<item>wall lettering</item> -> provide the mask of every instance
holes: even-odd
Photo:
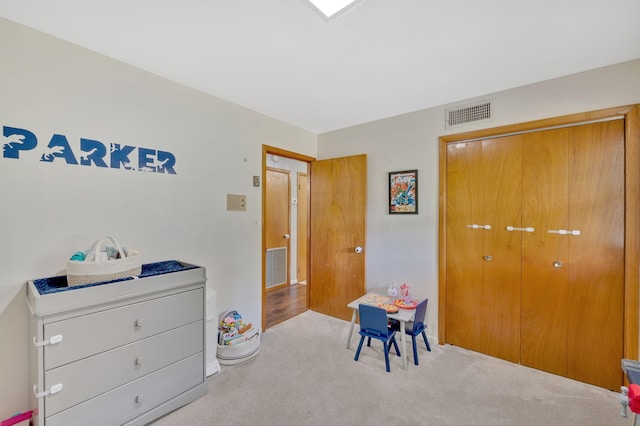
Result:
[[[176,160],[174,155],[170,152],[114,143],[108,145],[96,140],[81,138],[75,152],[74,149],[65,135],[59,134],[52,135],[44,147],[38,149],[38,137],[30,130],[6,126],[2,127],[3,158],[18,159],[28,154],[36,154],[41,162],[60,162],[73,165],[118,169],[158,173],[177,174],[175,168]]]

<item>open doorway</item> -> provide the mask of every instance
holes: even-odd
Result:
[[[346,304],[365,293],[366,221],[366,155],[363,154],[319,160],[292,152],[263,145],[263,176],[267,176],[267,155],[277,155],[280,161],[284,158],[301,161],[307,165],[307,197],[308,206],[306,215],[308,224],[306,248],[307,272],[304,298],[306,302],[302,311],[309,309],[349,321],[352,312]],[[266,255],[267,226],[265,221],[267,206],[267,185],[262,185],[262,200],[263,216],[262,239],[263,243],[262,272],[263,307],[262,314],[263,331],[274,324],[265,318],[275,307],[267,304],[266,278],[267,274]],[[284,295],[282,305],[290,305],[292,301],[291,295]],[[279,235],[290,234],[290,240],[298,240],[291,236],[293,226]],[[298,314],[284,313],[284,319]],[[346,214],[334,214],[337,210]],[[284,287],[291,290],[292,285]],[[287,269],[287,277],[291,276]]]
[[[313,158],[271,147],[263,146],[263,302],[263,325],[264,330],[301,313],[309,309],[307,268],[309,233],[308,227],[309,209],[309,193],[308,189],[309,163]]]

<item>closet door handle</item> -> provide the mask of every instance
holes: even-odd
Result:
[[[482,229],[489,230],[491,229],[491,225],[486,225],[470,224],[472,225],[467,225],[467,228],[478,229]]]
[[[492,260],[492,256],[488,255],[485,255],[484,258],[485,261],[490,262]]]
[[[531,233],[535,231],[536,230],[532,227],[526,227],[522,228],[520,227],[506,226],[506,228],[505,229],[510,232],[513,231],[521,231]]]
[[[551,233],[563,235],[572,235],[577,236],[581,235],[581,231],[579,230],[568,230],[560,229],[558,230],[548,230],[548,233]]]
[[[556,268],[560,268],[563,267],[563,262],[557,260],[553,262],[553,266]]]

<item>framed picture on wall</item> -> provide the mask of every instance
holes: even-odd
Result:
[[[418,214],[418,170],[406,170],[406,171],[389,172],[389,214]]]

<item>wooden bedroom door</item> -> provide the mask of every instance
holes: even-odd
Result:
[[[267,168],[265,181],[266,189],[266,197],[265,220],[266,224],[265,243],[267,266],[266,290],[272,289],[290,284],[289,266],[290,262],[290,211],[289,205],[290,193],[290,171],[273,168]]]
[[[366,154],[311,162],[310,249],[309,277],[310,275],[309,297],[310,309],[315,311],[346,320],[351,319],[351,311],[346,305],[353,300],[365,294],[366,224],[366,209],[367,205],[366,188]],[[356,252],[356,247],[362,247],[362,252]]]

